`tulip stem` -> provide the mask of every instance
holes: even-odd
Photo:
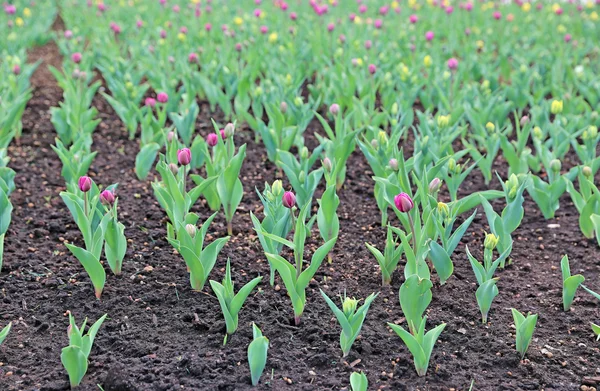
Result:
[[[417,249],[416,248],[416,239],[414,226],[414,222],[410,212],[408,212],[409,222],[412,234],[412,238],[413,250],[416,256]]]
[[[232,221],[227,221],[227,231],[229,236],[232,236]]]
[[[87,218],[89,214],[88,211],[88,192],[85,192],[84,195],[84,213]]]

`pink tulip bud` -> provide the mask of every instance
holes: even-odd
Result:
[[[374,27],[377,29],[381,29],[382,27],[383,21],[380,19],[376,19],[374,22]]]
[[[327,28],[328,32],[332,32],[333,31],[335,27],[334,23],[329,23],[327,26]]]
[[[295,206],[296,202],[296,197],[294,193],[290,191],[288,191],[283,194],[282,202],[283,206],[287,208],[291,208]]]
[[[78,52],[76,52],[71,55],[71,57],[72,61],[77,64],[81,62],[82,58],[82,54]]]
[[[268,31],[268,27],[264,25],[260,27],[260,31],[262,34],[266,34]]]
[[[67,39],[71,39],[73,35],[72,31],[70,30],[66,30],[64,33],[64,37]]]
[[[254,16],[256,17],[260,17],[262,12],[260,9],[255,9],[254,12]]]
[[[493,18],[497,20],[500,20],[502,16],[500,12],[497,11],[493,13]]]
[[[191,152],[189,148],[184,148],[177,151],[177,158],[180,165],[185,166],[191,163]]]
[[[564,37],[564,41],[568,43],[569,42],[573,39],[572,38],[571,34],[566,34]]]
[[[284,11],[288,11],[286,10],[290,7],[289,6],[286,2],[282,2],[280,5],[281,10]]]
[[[224,129],[220,129],[220,131],[219,132],[222,140],[225,140],[226,136],[225,135],[225,131]]]
[[[109,190],[105,190],[100,193],[100,199],[101,203],[108,206],[112,206],[114,204],[115,200],[115,196],[113,192]]]
[[[163,103],[163,104],[168,102],[168,97],[167,93],[163,92],[159,92],[161,93],[158,93],[157,98],[158,102]]]
[[[379,8],[379,13],[384,16],[389,12],[389,7],[387,6],[383,6]]]
[[[17,63],[15,66],[14,64],[12,71],[14,75],[19,75],[21,72],[21,68]]]
[[[242,50],[242,44],[240,43],[236,43],[235,46],[235,50],[239,52]]]
[[[427,31],[425,35],[426,40],[428,41],[432,41],[434,37],[434,33],[431,31]]]
[[[447,14],[449,15],[452,14],[454,10],[452,6],[449,6],[445,8],[446,15]]]
[[[458,66],[458,60],[455,58],[451,58],[447,61],[447,65],[450,70],[456,70]]]
[[[368,71],[371,75],[375,74],[377,69],[375,65],[373,64],[369,64],[368,69]]]
[[[78,183],[79,188],[83,193],[88,192],[91,188],[92,181],[90,177],[86,176],[83,176],[79,178]]]
[[[340,107],[336,102],[329,107],[329,112],[333,115],[335,116],[339,113]]]
[[[210,32],[212,28],[212,25],[210,23],[206,23],[205,26],[205,30],[208,32]]]
[[[149,97],[145,99],[145,105],[149,107],[154,107],[156,104],[156,100],[153,98]]]
[[[413,14],[411,16],[410,14],[409,20],[411,24],[413,24],[417,23],[418,19],[417,15]]]
[[[142,20],[138,20],[136,23],[136,27],[139,28],[141,28],[143,26],[143,22]]]
[[[198,60],[198,54],[194,53],[190,53],[188,57],[188,61],[191,63],[196,63]]]
[[[349,15],[349,19],[351,22],[355,22],[354,21],[356,17],[356,14],[352,13]]]
[[[16,7],[13,5],[8,5],[8,4],[4,6],[4,9],[7,14],[12,15],[16,13]]]
[[[363,4],[363,6],[362,4],[359,8],[359,12],[361,13],[365,13],[367,10],[367,6]]]
[[[365,49],[370,50],[372,46],[372,41],[370,40],[366,40],[365,43]]]
[[[290,15],[290,19],[294,21],[297,19],[297,13],[295,12],[291,12]]]
[[[437,193],[440,189],[442,185],[442,181],[438,178],[434,178],[429,184],[428,189],[430,194],[432,194]]]
[[[179,5],[174,5],[172,8],[173,12],[175,13],[179,13],[180,9]]]
[[[235,132],[235,128],[233,124],[234,123],[227,123],[223,130],[222,137],[225,138],[229,138],[233,136]],[[286,102],[282,102],[283,105]]]
[[[216,133],[211,133],[206,137],[206,141],[209,146],[213,147],[217,145],[218,141],[218,137]]]
[[[97,6],[98,10],[101,12],[107,11],[106,10],[106,5],[103,3],[99,3]]]
[[[414,205],[414,203],[410,196],[406,193],[400,193],[394,197],[394,202],[396,207],[400,212],[405,213],[406,213],[413,209]]]

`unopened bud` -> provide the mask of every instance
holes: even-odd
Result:
[[[324,158],[322,162],[322,165],[326,172],[331,172],[332,168],[332,164],[331,160],[327,157]]]
[[[352,298],[346,297],[344,300],[342,305],[344,314],[348,317],[353,314],[356,310],[358,302],[358,300]]]
[[[591,167],[587,166],[584,166],[582,170],[583,175],[587,178],[589,178],[591,177],[593,173]]]
[[[299,175],[298,178],[299,182],[302,184],[306,183],[305,182],[306,177],[306,173],[302,170]]]
[[[235,132],[235,128],[233,124],[234,123],[227,123],[227,124],[224,129],[224,134],[225,138],[229,138],[233,136]]]
[[[371,142],[371,146],[375,149],[377,149],[379,146],[379,142],[375,139],[374,138]]]
[[[170,163],[169,166],[170,171],[174,174],[172,175],[177,175],[178,173],[178,166],[176,164],[172,163]]]
[[[490,132],[491,132],[495,130],[495,126],[492,122],[488,122],[485,126],[489,133]]]
[[[275,181],[274,181],[272,186],[271,189],[273,194],[278,197],[283,191],[283,185],[281,180],[277,180]]]
[[[554,159],[550,162],[550,167],[553,172],[558,173],[561,171],[562,165],[559,159]]]
[[[307,147],[303,147],[300,152],[300,155],[301,159],[305,160],[309,158],[309,151]]]
[[[429,184],[429,185],[428,189],[430,194],[434,194],[438,192],[440,189],[442,185],[442,181],[438,178],[434,178]]]
[[[190,237],[194,238],[197,230],[195,225],[191,224],[187,224],[185,227],[186,232],[190,235]]]
[[[288,106],[286,102],[284,100],[283,102],[281,102],[280,106],[280,110],[284,115],[287,112]]]
[[[492,250],[497,246],[499,238],[495,235],[490,233],[491,234],[487,234],[485,239],[484,242],[484,247],[489,250]]]
[[[438,202],[437,206],[437,210],[441,218],[445,219],[449,216],[450,212],[449,207],[446,203],[440,202]]]
[[[399,168],[397,159],[393,158],[391,159],[390,159],[388,164],[393,171],[398,171],[398,167]]]
[[[533,130],[533,136],[537,139],[541,139],[543,137],[543,133],[540,127],[536,126]]]

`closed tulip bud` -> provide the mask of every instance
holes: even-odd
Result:
[[[294,100],[294,104],[297,108],[298,107],[302,106],[303,102],[302,98],[300,97],[295,97]]]
[[[283,194],[282,201],[283,206],[290,209],[295,206],[296,202],[296,197],[294,193],[290,191],[288,191]]]
[[[488,132],[490,132],[494,131],[495,127],[495,126],[492,122],[488,122],[485,127],[486,127],[486,130],[487,128]]]
[[[86,176],[83,176],[79,178],[78,183],[79,188],[83,193],[88,192],[91,188],[92,181],[90,177]]]
[[[286,102],[284,101],[280,103],[280,110],[284,115],[287,112],[288,106]]]
[[[397,114],[399,110],[399,106],[397,102],[394,102],[392,105],[390,112],[393,115],[397,115]]]
[[[385,131],[380,131],[378,134],[378,141],[380,145],[384,145],[387,144],[388,139],[387,134]]]
[[[300,152],[300,158],[304,160],[309,158],[309,151],[307,147],[303,147]]]
[[[190,164],[191,160],[191,152],[189,148],[184,148],[177,151],[177,158],[180,165],[186,166],[186,165]]]
[[[538,139],[541,139],[543,137],[543,133],[540,127],[536,126],[533,130],[533,136]]]
[[[406,213],[413,209],[414,205],[414,203],[410,196],[406,193],[400,193],[394,197],[394,202],[397,209],[401,212]]]
[[[561,100],[553,100],[551,104],[551,113],[555,115],[560,114],[563,110],[563,101]]]
[[[379,142],[375,139],[374,138],[371,142],[371,146],[375,149],[377,149],[379,146]]]
[[[448,169],[450,172],[454,172],[456,168],[457,165],[455,159],[451,158],[448,161]]]
[[[332,168],[332,164],[331,160],[327,157],[322,161],[322,165],[326,172],[331,172]]]
[[[445,219],[449,216],[450,212],[449,208],[447,204],[442,202],[438,202],[437,206],[437,210],[441,218]]]
[[[439,115],[437,119],[437,123],[440,128],[443,128],[448,126],[450,121],[450,115]]]
[[[176,164],[172,163],[170,163],[169,166],[170,171],[174,174],[172,175],[177,175],[179,170],[178,166]]]
[[[78,52],[76,52],[71,55],[71,57],[72,61],[77,64],[81,62],[82,58],[82,54]]]
[[[434,194],[438,192],[440,189],[442,185],[442,181],[438,178],[434,178],[429,184],[428,189],[430,194]]]
[[[114,204],[115,200],[115,196],[113,192],[109,190],[105,190],[100,193],[100,199],[101,203],[108,206],[112,206]]]
[[[175,138],[175,133],[174,131],[170,131],[169,133],[168,131],[167,137],[167,141],[170,142]]]
[[[529,121],[529,117],[525,115],[521,117],[520,122],[520,126],[522,127],[526,125]]]
[[[158,102],[163,103],[163,104],[168,102],[168,95],[164,92],[160,92],[157,96],[157,98]]]
[[[598,135],[598,129],[596,126],[591,125],[588,129],[588,134],[590,138],[590,139],[594,140]]]
[[[218,137],[216,133],[209,133],[211,134],[207,135],[206,140],[207,144],[212,147],[216,146],[218,142]]]
[[[554,159],[550,162],[550,167],[553,172],[558,173],[561,171],[562,165],[559,159]]]
[[[190,235],[190,237],[194,238],[196,234],[197,230],[196,226],[192,224],[187,224],[185,227],[186,232]]]
[[[229,138],[233,136],[235,132],[235,128],[233,124],[234,123],[228,123],[225,127],[223,132],[224,138]]]
[[[306,174],[304,170],[300,171],[300,173],[298,177],[299,182],[302,184],[304,184],[306,179]]]
[[[359,301],[353,298],[345,297],[342,306],[343,311],[347,318],[348,317],[355,313],[357,306],[358,302]]]
[[[484,241],[484,245],[485,249],[489,250],[493,250],[497,245],[499,240],[499,237],[491,233],[486,235],[486,237]]]
[[[336,102],[329,107],[329,112],[334,116],[335,116],[339,113],[340,107]]]
[[[587,166],[584,166],[582,170],[583,175],[587,178],[589,178],[593,175],[591,167]]]
[[[277,196],[277,197],[282,194],[283,190],[283,185],[281,180],[276,180],[275,182],[274,180],[271,190],[273,194],[273,195]]]
[[[390,159],[388,164],[390,168],[394,171],[398,171],[398,163],[397,159],[393,158],[391,159]]]

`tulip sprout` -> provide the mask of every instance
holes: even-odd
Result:
[[[0,345],[2,344],[7,337],[12,327],[12,323],[11,321],[8,325],[3,328],[0,332]]]
[[[571,275],[569,261],[567,254],[561,260],[561,267],[563,282],[563,289],[562,293],[563,301],[563,305],[564,311],[568,311],[570,308],[573,301],[578,288],[583,283],[585,279],[583,275],[579,274],[575,275]]]
[[[228,258],[227,263],[225,276],[221,284],[213,280],[209,281],[213,291],[217,297],[225,319],[227,332],[228,336],[232,334],[237,330],[238,324],[238,314],[247,298],[255,287],[261,282],[262,277],[256,277],[241,288],[236,295],[234,291],[234,285],[231,278],[230,260]]]
[[[247,353],[251,376],[252,383],[253,387],[257,385],[266,365],[269,341],[262,333],[260,329],[253,323],[253,339],[248,348],[248,353]]]
[[[358,300],[346,296],[345,293],[342,299],[342,309],[338,308],[334,302],[320,289],[321,294],[336,317],[342,328],[342,332],[340,335],[340,346],[342,350],[343,357],[347,357],[352,346],[352,345],[360,332],[370,306],[372,302],[377,296],[378,294],[373,293],[366,298],[364,304],[357,308]]]
[[[533,333],[534,332],[538,317],[538,315],[527,314],[527,317],[526,317],[516,309],[512,308],[511,310],[516,328],[516,349],[521,355],[521,359],[523,359],[531,341]]]

